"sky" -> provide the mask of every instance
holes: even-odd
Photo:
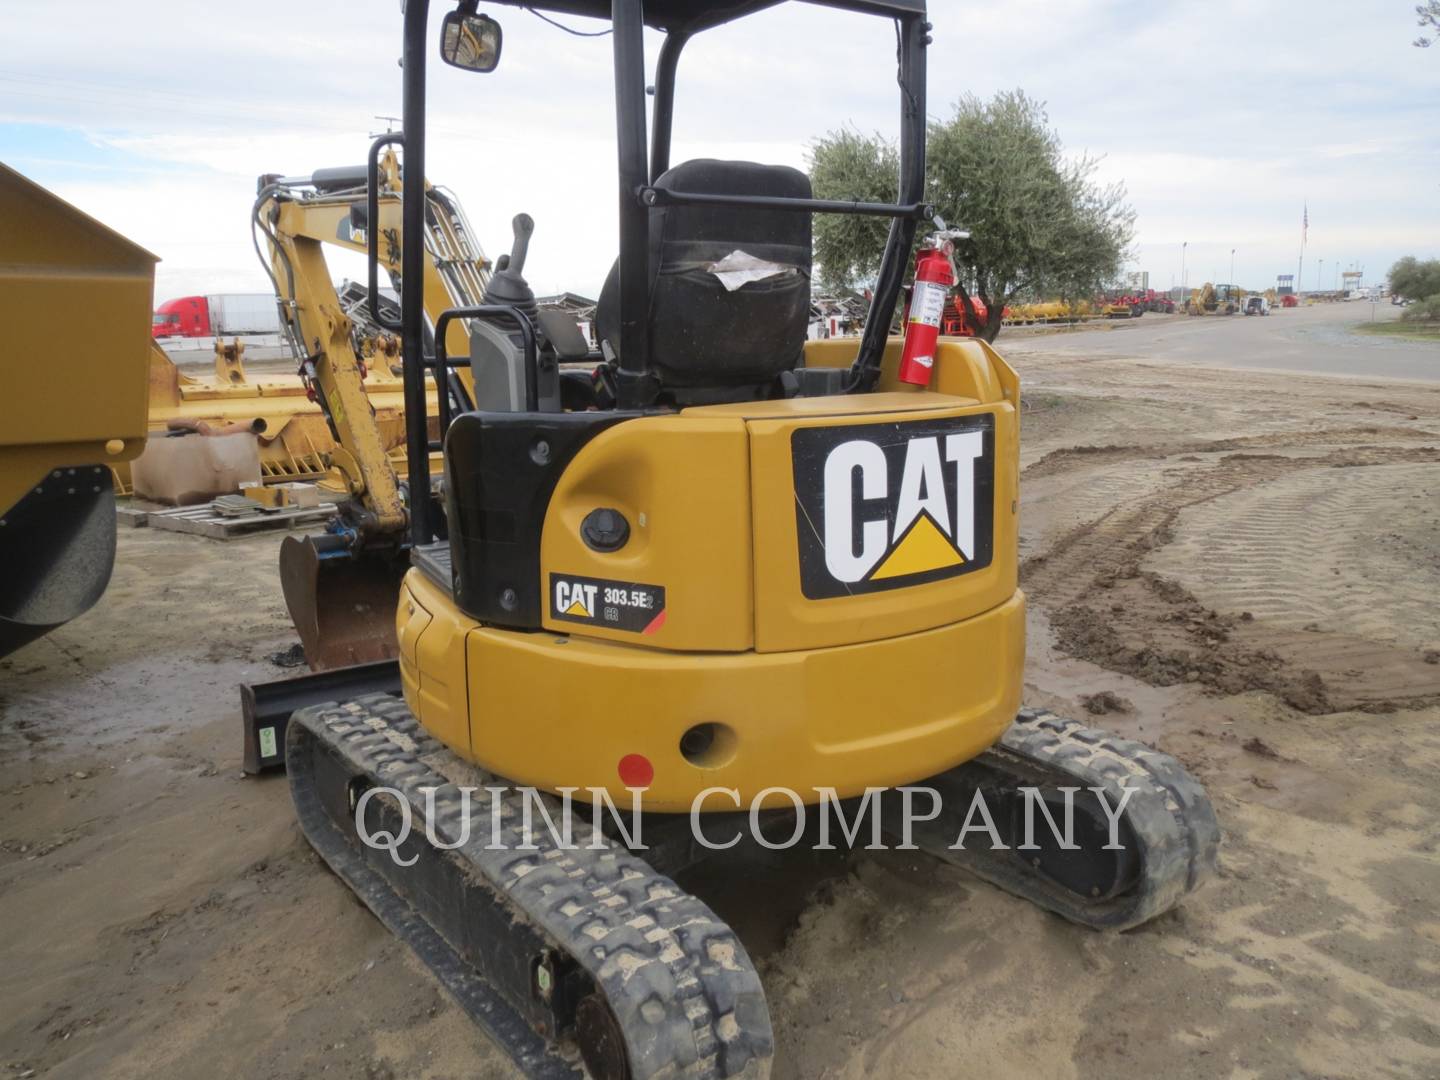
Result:
[[[1043,101],[1068,152],[1100,158],[1100,179],[1124,181],[1138,218],[1131,269],[1148,271],[1152,287],[1168,288],[1184,275],[1192,288],[1209,279],[1263,289],[1297,268],[1305,209],[1309,219],[1302,288],[1335,287],[1337,270],[1355,267],[1373,284],[1400,256],[1440,257],[1440,48],[1416,49],[1413,0],[1212,0],[1206,4],[1096,0],[931,0],[928,109],[942,120],[960,96],[1018,88]],[[249,241],[249,212],[260,173],[295,175],[363,161],[369,138],[400,112],[400,0],[312,0],[258,11],[249,3],[0,0],[7,46],[0,60],[0,159],[158,255],[156,302],[179,295],[269,289]],[[595,297],[618,248],[611,39],[574,37],[517,8],[481,2],[505,29],[501,63],[491,76],[430,64],[429,179],[457,192],[491,257],[509,248],[511,216],[525,210],[537,221],[526,274],[538,294],[570,290]],[[899,130],[893,31],[881,20],[797,2],[700,35],[685,51],[679,70],[673,162],[706,155],[804,166],[812,139],[841,126],[892,136]],[[339,252],[330,264],[336,277],[364,275],[359,258]],[[646,39],[651,72],[660,37]],[[434,0],[433,31],[448,3]],[[568,17],[577,30],[604,25]]]

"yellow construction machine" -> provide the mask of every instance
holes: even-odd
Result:
[[[482,1028],[531,1076],[623,1078],[768,1076],[774,1043],[761,981],[735,932],[669,876],[732,839],[747,815],[800,837],[806,811],[872,812],[887,833],[1086,926],[1126,929],[1170,908],[1212,872],[1219,832],[1203,788],[1166,754],[1022,705],[1025,625],[1017,564],[1020,387],[1015,373],[985,342],[943,338],[924,360],[925,385],[899,379],[900,339],[887,339],[920,224],[935,218],[925,201],[926,57],[931,37],[923,0],[826,0],[896,32],[901,133],[896,201],[816,200],[803,172],[745,161],[670,161],[677,68],[687,40],[776,0],[513,0],[513,7],[610,21],[617,117],[620,250],[597,307],[598,352],[576,345],[574,327],[539,314],[522,272],[530,219],[517,217],[516,247],[476,304],[427,315],[423,290],[425,213],[425,92],[431,39],[428,0],[408,0],[403,12],[403,130],[378,139],[359,178],[370,196],[363,226],[372,270],[399,267],[400,319],[386,323],[370,288],[371,315],[401,335],[407,475],[396,481],[371,435],[348,335],[318,275],[295,257],[275,261],[313,388],[366,489],[364,504],[332,535],[347,556],[406,568],[392,597],[403,697],[364,694],[375,664],[308,675],[287,699],[297,705],[319,688],[332,699],[287,713],[283,754],[301,827],[322,857],[426,964]],[[862,339],[806,341],[814,213],[873,214],[891,223]],[[465,0],[440,25],[439,56],[463,72],[491,72],[501,54],[501,25]],[[375,211],[382,149],[404,153],[400,221],[386,224]],[[645,27],[662,35],[648,100]],[[1031,834],[1036,808],[1065,832]],[[273,757],[280,724],[253,733]],[[594,815],[561,800],[589,788]],[[443,451],[443,484],[433,485],[427,457]],[[633,805],[632,829],[601,811]],[[290,273],[325,300],[307,305]],[[954,843],[973,827],[992,842]],[[916,789],[934,799],[913,814]]]
[[[1242,310],[1246,294],[1245,290],[1237,286],[1226,284],[1215,285],[1207,281],[1200,289],[1192,291],[1185,308],[1186,315],[1232,315]]]
[[[362,372],[361,387],[379,421],[379,438],[401,468],[404,460],[403,386],[399,374],[399,340],[368,317],[367,288],[358,282],[335,288],[324,255],[326,246],[363,253],[366,248],[363,220],[368,207],[362,169],[324,169],[302,177],[262,176],[258,184],[267,194],[253,208],[252,223],[258,251],[287,317],[282,324],[297,368],[311,350],[294,333],[298,308],[323,307],[350,328],[350,349]],[[352,490],[362,485],[353,457],[342,451],[336,458],[337,435],[302,374],[247,370],[243,343],[214,341],[214,375],[201,376],[180,370],[158,345],[151,353],[149,415],[150,431],[243,425],[256,433],[262,476],[267,483],[323,479],[333,466]],[[426,185],[425,284],[428,311],[432,320],[448,307],[478,303],[488,282],[491,267],[457,198],[448,189]],[[398,273],[399,164],[392,152],[380,158],[377,208],[386,241],[386,268]],[[457,349],[464,346],[464,328],[458,325],[451,331]],[[127,490],[128,474],[123,466],[115,471],[122,490]],[[379,310],[394,313],[394,302],[385,299]]]
[[[281,552],[281,581],[310,666],[317,671],[396,656],[393,610],[396,588],[406,566],[407,494],[395,466],[405,462],[403,394],[397,394],[382,422],[376,390],[404,391],[391,369],[399,371],[398,309],[382,299],[379,272],[383,268],[390,283],[398,282],[403,260],[400,163],[392,149],[371,156],[374,184],[367,185],[367,166],[323,169],[301,177],[261,176],[252,216],[257,248],[276,291],[284,334],[299,368],[299,384],[318,408],[331,441],[325,459],[348,493],[327,534],[284,540]],[[493,291],[491,268],[455,195],[426,183],[423,188],[424,213],[418,280],[423,283],[424,316],[430,341],[445,309],[473,307]],[[375,254],[367,286],[344,298],[336,291],[324,252],[327,244]],[[451,371],[441,382],[445,406],[438,415],[472,405],[475,387],[469,371]],[[439,468],[438,416],[425,427],[429,437],[411,449],[421,455],[418,476]],[[465,320],[454,320],[446,331],[449,349],[468,353],[471,331]],[[426,391],[418,407],[423,418],[437,401],[436,391]]]
[[[115,505],[109,467],[136,457],[145,448],[150,309],[156,258],[7,167],[0,165],[0,310],[7,334],[0,366],[0,628],[0,657],[87,611],[101,596],[111,577],[116,545]]]

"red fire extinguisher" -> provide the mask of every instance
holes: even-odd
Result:
[[[920,386],[928,386],[931,379],[938,337],[947,295],[956,282],[955,272],[951,257],[953,252],[952,233],[940,232],[929,238],[917,253],[915,277],[905,317],[906,325],[904,343],[898,374],[899,381]]]

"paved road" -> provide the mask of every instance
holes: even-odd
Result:
[[[1147,315],[1132,322],[1110,324],[1112,328],[1032,336],[1023,333],[1001,334],[1000,351],[1061,353],[1070,352],[1086,356],[1132,357],[1186,365],[1302,372],[1312,374],[1379,377],[1392,379],[1440,381],[1440,343],[1355,334],[1353,326],[1372,317],[1371,303],[1359,301],[1280,310],[1268,317],[1188,317]],[[1384,302],[1372,307],[1377,321],[1397,318],[1400,310]]]

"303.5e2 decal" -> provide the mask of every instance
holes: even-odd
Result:
[[[993,552],[994,482],[994,416],[985,413],[937,420],[800,428],[791,435],[802,591],[808,599],[823,599],[921,584],[979,570],[990,564]]]
[[[666,613],[664,586],[660,586],[566,574],[550,573],[551,617],[557,620],[581,623],[641,634],[653,634],[664,625]]]

